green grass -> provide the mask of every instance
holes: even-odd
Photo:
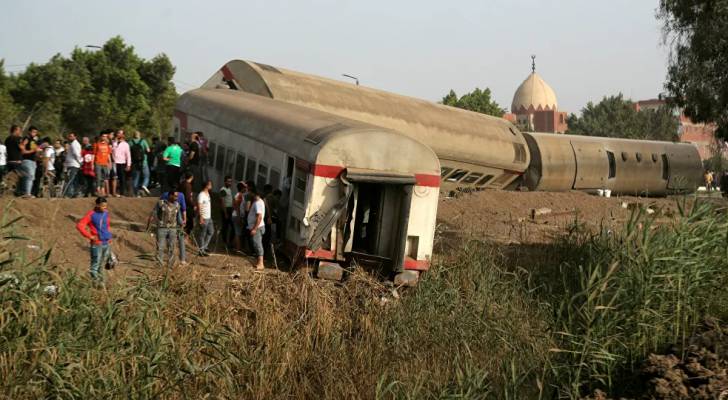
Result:
[[[628,393],[632,372],[647,354],[684,341],[706,315],[725,319],[728,302],[722,287],[728,282],[728,219],[707,204],[682,209],[674,223],[658,225],[654,217],[637,211],[620,232],[587,232],[577,223],[553,245],[507,249],[468,239],[457,252],[437,261],[415,290],[400,291],[400,299],[393,298],[389,289],[359,270],[341,286],[296,274],[266,275],[232,284],[222,291],[174,274],[165,280],[161,274],[137,277],[104,290],[94,289],[86,278],[67,271],[57,272],[48,262],[47,253],[36,259],[27,259],[7,209],[0,230],[0,383],[0,398],[19,399],[50,398],[188,399],[211,398],[357,398],[454,399],[578,397],[596,388]],[[52,282],[61,289],[56,296],[45,295],[43,288]]]

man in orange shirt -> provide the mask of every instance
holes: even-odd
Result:
[[[107,138],[102,134],[97,140],[96,144],[94,146],[94,156],[97,194],[101,196],[106,196],[109,191],[109,181],[111,165],[111,152],[112,150]]]

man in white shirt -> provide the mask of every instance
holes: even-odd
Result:
[[[68,179],[63,195],[65,197],[74,197],[79,194],[79,184],[80,180],[79,173],[83,161],[82,156],[82,149],[80,144],[78,141],[75,133],[72,132],[67,135],[68,144],[68,148],[65,155],[64,167],[67,172]]]
[[[265,233],[265,215],[266,211],[264,202],[255,186],[250,186],[249,190],[252,196],[251,205],[247,215],[247,224],[246,226],[249,232],[251,247],[257,259],[256,270],[264,270],[264,249],[262,241],[263,234]]]
[[[7,150],[6,146],[2,143],[0,141],[0,188],[4,188],[5,187],[4,180],[4,176],[6,172],[7,166]],[[0,192],[2,192],[1,189]]]
[[[199,256],[209,256],[208,247],[214,233],[214,228],[212,219],[212,215],[210,193],[209,193],[212,188],[212,181],[208,180],[204,185],[197,198],[197,205],[199,212],[199,235],[198,240]]]

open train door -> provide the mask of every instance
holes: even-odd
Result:
[[[342,221],[345,228],[343,248],[348,258],[362,265],[369,264],[385,272],[396,273],[403,271],[413,190],[416,180],[414,175],[390,172],[348,168],[341,178],[354,188],[349,203],[346,221]]]
[[[609,163],[604,146],[600,143],[579,142],[571,141],[571,145],[574,152],[576,163],[576,171],[573,189],[600,189],[606,187],[607,181],[609,174]]]
[[[337,260],[355,261],[359,265],[372,267],[384,272],[396,274],[404,270],[405,253],[413,190],[416,180],[414,175],[349,168],[341,176],[345,189],[334,206],[319,219],[308,242],[308,248],[313,251],[318,250],[335,228],[336,241],[330,245]]]

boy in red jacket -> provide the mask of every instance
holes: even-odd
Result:
[[[90,276],[95,283],[103,283],[103,277],[101,273],[101,266],[105,264],[110,255],[110,249],[109,244],[112,237],[110,229],[110,220],[107,208],[107,200],[103,197],[98,197],[95,202],[95,208],[87,213],[78,223],[76,227],[81,234],[90,241]]]

